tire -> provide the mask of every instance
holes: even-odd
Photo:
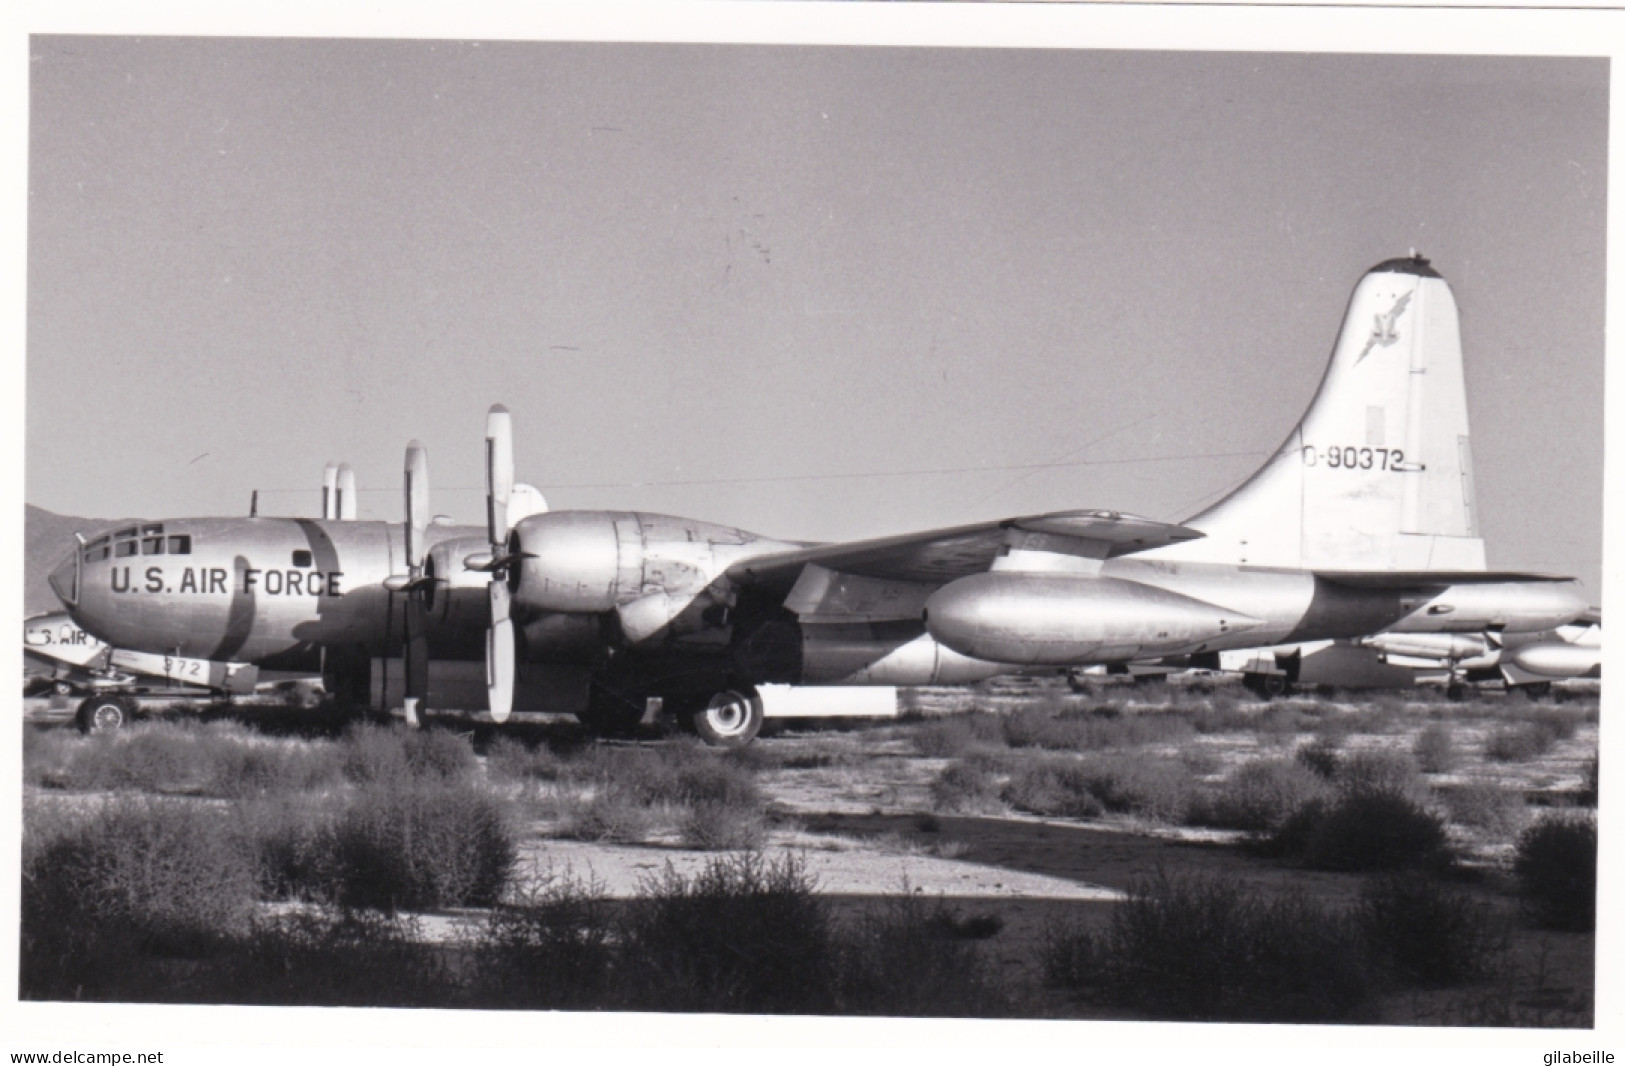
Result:
[[[76,714],[76,721],[81,733],[108,732],[123,728],[134,719],[134,704],[124,697],[107,695],[94,695],[81,702]]]
[[[624,737],[634,733],[642,720],[645,709],[641,701],[634,703],[624,696],[597,684],[590,687],[587,707],[577,713],[577,718],[590,732],[602,737]]]
[[[1453,702],[1459,702],[1465,699],[1467,692],[1466,686],[1459,683],[1452,683],[1447,686],[1446,691],[1447,699]]]
[[[1284,674],[1265,674],[1260,677],[1259,688],[1260,693],[1266,700],[1287,695],[1292,691],[1290,682]]]
[[[1528,701],[1535,702],[1547,699],[1551,695],[1552,687],[1551,682],[1535,682],[1515,686],[1515,691],[1524,696]]]
[[[701,707],[690,713],[689,722],[693,730],[707,745],[725,748],[740,748],[749,744],[761,730],[764,714],[762,701],[753,688],[747,686],[739,689],[730,689],[716,693]]]

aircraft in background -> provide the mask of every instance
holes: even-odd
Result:
[[[1536,699],[1549,695],[1553,681],[1601,678],[1601,611],[1592,609],[1565,625],[1541,632],[1509,632],[1489,630],[1479,635],[1435,634],[1380,634],[1361,641],[1361,645],[1380,657],[1385,666],[1423,675],[1443,673],[1452,699],[1465,693],[1464,683],[1501,682],[1509,692],[1517,691]]]
[[[1478,633],[1418,632],[1386,632],[1364,637],[1222,652],[1211,656],[1189,657],[1128,666],[1121,671],[1140,677],[1158,678],[1191,668],[1240,674],[1245,687],[1266,698],[1289,694],[1295,687],[1318,686],[1347,689],[1403,689],[1425,681],[1442,682],[1450,699],[1463,699],[1470,685],[1500,683],[1507,691],[1540,700],[1550,694],[1553,681],[1596,679],[1601,677],[1601,613],[1593,608],[1564,626],[1536,631],[1505,631],[1490,628]]]
[[[794,543],[688,518],[629,511],[548,511],[540,493],[514,484],[510,416],[492,407],[486,433],[487,516],[484,528],[431,523],[426,458],[416,441],[407,447],[404,524],[304,518],[192,518],[117,528],[83,541],[50,575],[53,588],[83,628],[119,646],[268,669],[321,669],[330,695],[347,707],[403,710],[411,722],[426,708],[483,708],[499,723],[515,709],[571,711],[600,733],[623,732],[658,705],[715,745],[747,744],[762,724],[761,686],[953,685],[1023,669],[1111,664],[1408,630],[1549,630],[1586,610],[1572,582],[1538,575],[1488,572],[1477,532],[1457,312],[1449,286],[1416,255],[1376,265],[1357,283],[1326,373],[1309,410],[1274,456],[1239,489],[1181,525],[1098,509],[1026,515],[892,537],[831,544]]]
[[[108,661],[109,646],[83,631],[64,611],[26,617],[23,626],[24,695],[37,695],[49,692],[64,696],[83,694],[96,685],[114,686],[127,683],[133,679],[110,668]]]
[[[238,695],[253,692],[261,674],[252,664],[224,663],[114,647],[84,631],[67,613],[57,612],[24,619],[24,695],[35,695],[45,691],[64,696],[88,694],[77,710],[76,721],[84,732],[122,727],[135,715],[144,697],[157,697],[169,703],[191,699],[212,702],[217,695]]]

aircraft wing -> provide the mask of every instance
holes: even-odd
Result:
[[[1047,536],[1069,542],[1079,555],[1102,559],[1138,552],[1204,536],[1194,529],[1112,511],[1071,511],[1025,516],[876,539],[820,545],[749,558],[732,565],[726,572],[728,579],[744,585],[789,587],[806,566],[815,564],[829,570],[865,577],[936,585],[988,570],[1013,531]]]
[[[1473,571],[1339,571],[1314,570],[1315,577],[1332,583],[1360,589],[1390,589],[1401,590],[1422,587],[1445,587],[1453,585],[1512,583],[1559,582],[1574,581],[1573,577],[1521,572]]]

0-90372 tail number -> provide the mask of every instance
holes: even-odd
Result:
[[[1402,450],[1377,447],[1333,446],[1322,448],[1306,444],[1301,450],[1303,465],[1310,467],[1321,465],[1334,469],[1403,471],[1411,468],[1404,465],[1404,454]]]

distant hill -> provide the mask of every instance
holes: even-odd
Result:
[[[62,605],[48,584],[49,571],[73,548],[75,532],[89,534],[114,526],[131,524],[136,519],[99,519],[60,515],[33,505],[25,504],[25,544],[23,593],[25,613],[29,615],[62,609]]]

